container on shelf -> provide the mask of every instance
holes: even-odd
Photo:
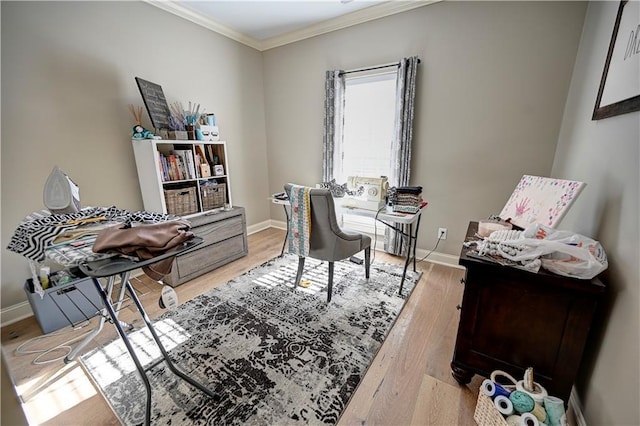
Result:
[[[198,212],[198,207],[196,189],[193,185],[188,187],[172,189],[164,189],[164,194],[166,205],[167,213],[182,216],[192,214]]]
[[[202,210],[208,210],[224,207],[226,200],[226,186],[224,183],[214,184],[209,183],[201,186],[200,188],[202,200]]]

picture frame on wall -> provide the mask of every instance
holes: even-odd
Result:
[[[640,49],[640,2],[634,1],[622,0],[619,6],[601,80],[592,117],[592,120],[598,120],[640,110]]]

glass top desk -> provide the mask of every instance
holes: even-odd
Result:
[[[384,209],[380,211],[369,210],[356,207],[346,206],[342,198],[334,198],[336,213],[345,213],[372,218],[392,229],[401,235],[405,243],[406,256],[404,268],[399,290],[401,294],[406,276],[406,272],[410,263],[413,259],[413,271],[416,272],[416,251],[418,234],[421,216],[428,204],[424,203],[417,213],[388,212]],[[289,219],[289,214],[288,207],[290,204],[288,199],[283,199],[272,197],[270,198],[273,204],[282,205],[285,212],[287,224],[287,231],[282,247],[281,256],[283,255],[288,237]]]

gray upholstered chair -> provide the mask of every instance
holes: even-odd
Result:
[[[331,301],[333,281],[334,262],[348,258],[364,250],[365,254],[365,277],[369,279],[371,238],[364,234],[342,230],[337,221],[335,207],[331,192],[327,189],[319,189],[311,188],[309,192],[310,198],[311,220],[311,230],[309,240],[309,257],[324,261],[328,261],[329,271],[327,290],[327,303]],[[305,257],[299,256],[297,275],[294,284],[294,290],[299,284],[305,264]],[[290,199],[292,184],[286,184],[284,188]]]

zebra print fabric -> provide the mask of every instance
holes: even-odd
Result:
[[[74,221],[80,220],[103,217],[108,221],[120,223],[154,223],[177,219],[177,216],[152,212],[142,211],[133,212],[112,207],[92,207],[83,209],[77,212],[65,214],[53,214],[45,210],[30,214],[18,225],[6,249],[22,255],[31,261],[42,262],[45,258],[45,250],[57,236],[66,231],[81,226]]]

